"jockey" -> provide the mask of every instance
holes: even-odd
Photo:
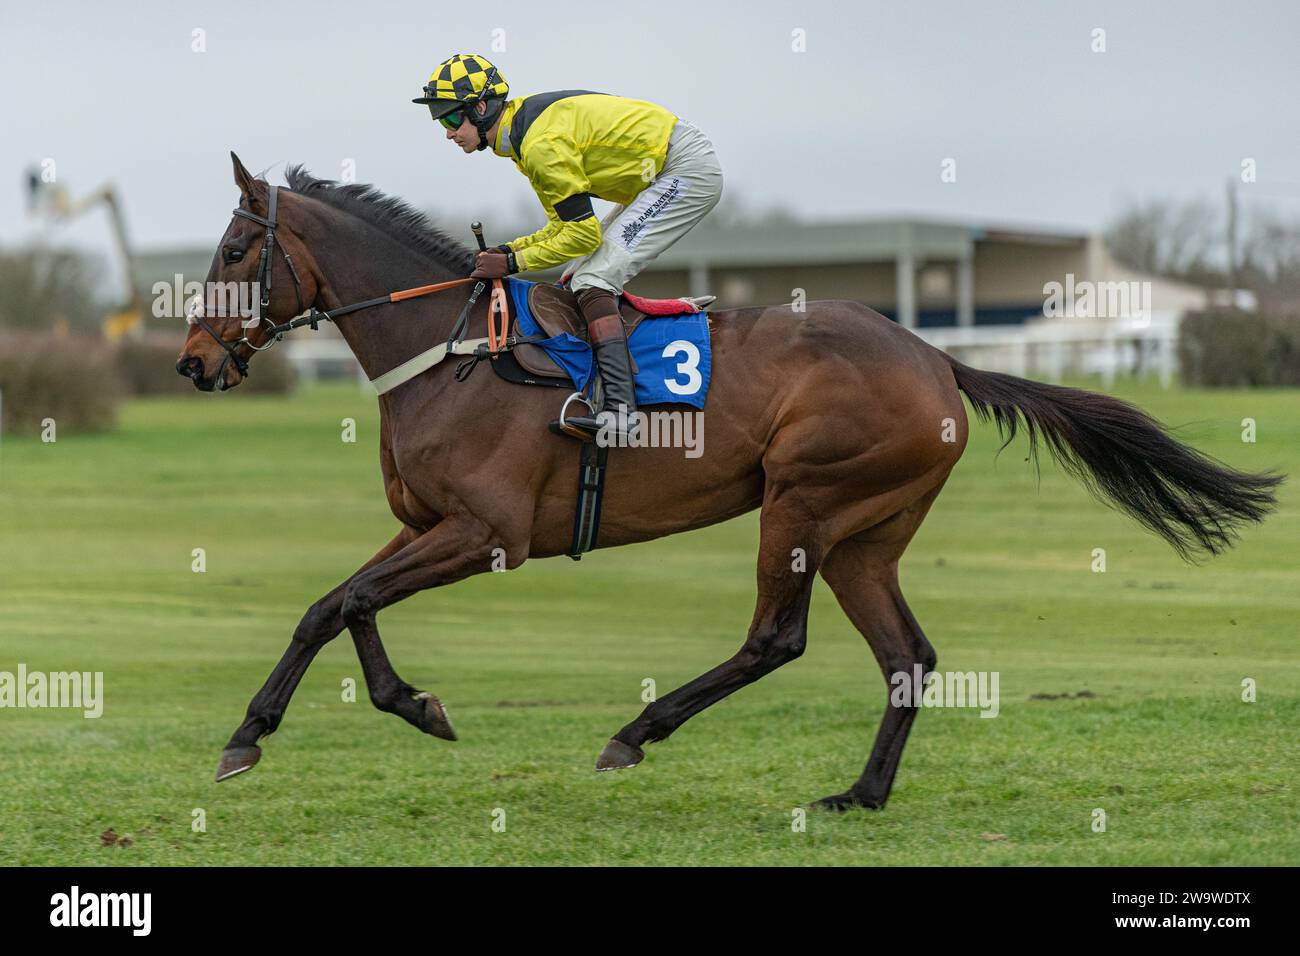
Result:
[[[446,128],[446,136],[468,153],[491,148],[497,155],[510,158],[528,179],[544,208],[548,223],[538,231],[478,254],[473,278],[499,278],[516,272],[542,270],[577,259],[570,280],[604,384],[601,408],[595,416],[566,419],[594,436],[603,424],[597,419],[623,409],[629,417],[636,409],[631,362],[617,300],[626,283],[658,255],[688,232],[719,202],[723,175],[712,145],[699,130],[654,103],[583,90],[567,90],[507,99],[509,86],[494,65],[481,55],[459,54],[437,66],[417,103],[427,105],[433,118]],[[601,221],[594,216],[592,197],[615,203],[615,209]]]

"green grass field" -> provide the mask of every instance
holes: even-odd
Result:
[[[809,811],[804,833],[791,828],[794,810],[857,779],[886,701],[883,681],[865,644],[819,581],[805,656],[694,718],[634,770],[598,775],[591,768],[606,738],[639,712],[644,678],[664,693],[730,656],[744,637],[753,602],[757,516],[677,538],[589,555],[578,565],[561,557],[419,595],[379,615],[380,630],[400,675],[444,700],[462,739],[441,742],[370,706],[363,685],[354,703],[342,700],[343,681],[362,677],[346,634],[319,655],[255,771],[219,785],[211,782],[220,751],[308,605],[367,559],[396,530],[378,483],[376,404],[353,386],[309,389],[288,401],[239,395],[131,402],[116,433],[0,444],[0,671],[104,671],[105,713],[96,721],[69,710],[0,709],[0,864],[1053,864],[1300,864],[1297,731],[1300,727],[1300,392],[1192,392],[1131,385],[1119,389],[1202,448],[1240,468],[1287,471],[1280,511],[1226,556],[1194,568],[1046,463],[1038,485],[1020,443],[995,458],[996,434],[981,426],[903,562],[903,586],[945,669],[1000,672],[1001,715],[982,720],[975,709],[921,712],[887,809],[835,815]],[[357,419],[358,442],[340,442],[340,419]],[[191,572],[192,548],[206,548],[207,573]],[[1257,443],[1240,441],[1244,417],[1257,420]],[[1245,677],[1258,681],[1258,702],[1240,700]],[[1106,549],[1107,572],[1091,571],[1093,548]],[[130,845],[100,845],[110,827]],[[1091,828],[1096,808],[1106,811],[1106,832]],[[207,832],[192,831],[194,810],[204,811]],[[496,809],[505,810],[505,832],[492,829]]]

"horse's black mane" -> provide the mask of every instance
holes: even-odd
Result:
[[[376,187],[366,184],[347,184],[314,178],[301,164],[288,166],[285,173],[288,184],[294,192],[309,196],[370,223],[407,246],[433,258],[457,275],[468,275],[473,268],[474,256],[472,251],[437,228],[426,215],[399,198],[386,195]]]

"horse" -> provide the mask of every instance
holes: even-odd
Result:
[[[760,508],[756,604],[747,633],[733,657],[649,704],[603,746],[596,770],[630,768],[644,759],[643,745],[666,739],[692,716],[803,654],[813,579],[820,574],[876,659],[890,691],[890,675],[934,672],[938,658],[899,589],[899,562],[966,447],[969,428],[963,393],[981,421],[993,421],[1008,444],[1023,428],[1036,464],[1040,445],[1096,495],[1160,536],[1187,560],[1221,552],[1272,509],[1281,475],[1240,473],[1180,442],[1143,411],[1111,396],[967,367],[870,308],[853,301],[814,301],[799,314],[789,305],[711,311],[712,380],[706,402],[708,453],[692,459],[671,448],[642,447],[610,453],[598,547],[614,547],[698,529]],[[557,402],[551,389],[518,387],[483,374],[462,380],[437,366],[380,396],[380,469],[387,501],[401,529],[361,567],[308,608],[283,655],[221,753],[217,781],[251,770],[261,757],[260,740],[275,731],[303,674],[321,648],[346,629],[354,641],[372,704],[437,738],[457,739],[443,703],[399,677],[382,645],[375,616],[408,596],[491,570],[566,553],[574,511],[573,441],[547,431]],[[274,187],[249,173],[231,152],[239,203],[213,257],[208,283],[261,282],[262,319],[280,323],[305,310],[334,321],[363,369],[372,380],[451,334],[464,299],[443,292],[411,300],[386,294],[425,283],[467,281],[475,256],[405,203],[370,186],[318,180],[297,165],[286,170],[287,187]],[[176,367],[201,390],[227,390],[240,385],[255,354],[286,329],[225,314],[193,323]],[[921,701],[887,705],[862,773],[847,790],[813,802],[826,810],[884,807]],[[488,322],[486,297],[470,310],[471,327]],[[359,299],[366,309],[342,314]]]

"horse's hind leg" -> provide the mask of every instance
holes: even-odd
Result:
[[[761,539],[758,566],[758,600],[747,638],[735,655],[703,675],[648,705],[638,718],[621,729],[607,744],[596,763],[597,771],[631,767],[643,759],[642,744],[665,739],[685,721],[705,708],[802,654],[806,644],[806,626],[811,589],[821,554],[817,526],[795,494],[769,489],[761,514]]]
[[[888,798],[910,729],[918,712],[918,706],[894,706],[889,693],[891,675],[902,673],[911,681],[916,664],[921,666],[923,680],[935,667],[937,655],[905,603],[898,582],[898,560],[938,492],[938,487],[921,500],[880,525],[834,546],[823,561],[821,572],[848,617],[869,644],[886,680],[886,709],[872,750],[861,777],[848,791],[818,800],[816,806],[841,811],[856,806],[880,809]]]
[[[300,622],[286,651],[268,679],[249,704],[244,721],[232,736],[223,752],[216,775],[218,782],[251,769],[259,761],[261,752],[256,742],[276,730],[295,690],[316,654],[343,630],[344,622],[341,613],[345,592],[354,574],[312,605]],[[412,540],[416,533],[409,529],[404,529],[355,573],[357,574],[393,555]]]

